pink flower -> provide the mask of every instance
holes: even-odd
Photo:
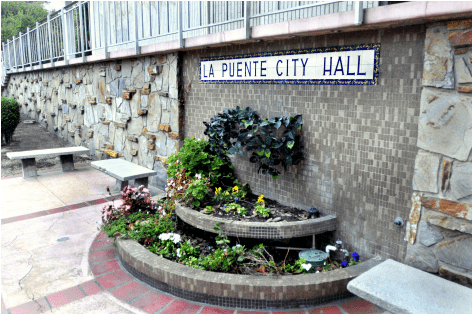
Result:
[[[110,188],[108,184],[106,187],[106,190],[109,190]]]
[[[143,191],[143,193],[149,193],[150,191],[146,188],[144,188]]]

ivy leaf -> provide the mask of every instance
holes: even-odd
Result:
[[[278,180],[279,175],[272,175],[272,178],[276,180],[277,178]]]
[[[260,127],[264,127],[270,124],[269,123],[268,121],[264,119],[259,125]]]
[[[238,151],[238,154],[241,156],[243,156],[243,151]]]
[[[287,147],[290,149],[292,149],[295,143],[294,141],[288,141],[287,143]]]
[[[228,151],[230,154],[235,154],[236,152],[236,151],[235,147],[230,148]]]
[[[278,129],[279,129],[281,125],[281,121],[277,121],[275,125],[275,128]]]
[[[286,133],[285,134],[289,139],[294,140],[295,135],[295,131],[293,130],[291,130]]]
[[[264,154],[264,150],[260,150],[262,151],[257,151],[257,153],[259,156],[263,156]]]
[[[265,153],[266,157],[268,157],[269,158],[271,154],[271,152],[267,152]]]

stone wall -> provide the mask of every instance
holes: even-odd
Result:
[[[417,144],[419,151],[416,157],[413,181],[413,205],[407,225],[406,240],[408,244],[405,262],[410,265],[429,272],[438,273],[445,278],[453,280],[471,287],[472,269],[472,217],[471,212],[472,190],[472,106],[471,87],[472,81],[471,20],[440,23],[429,26],[426,31],[423,84]]]
[[[3,95],[18,100],[24,113],[61,138],[67,139],[73,146],[86,146],[97,159],[120,158],[157,171],[157,175],[149,183],[154,186],[164,188],[166,174],[162,164],[169,155],[178,150],[182,132],[180,126],[180,104],[178,100],[178,54],[149,56],[140,58],[59,68],[12,75],[8,88]]]
[[[302,129],[306,160],[299,167],[291,167],[276,180],[256,172],[255,165],[248,162],[248,155],[234,158],[234,166],[238,177],[243,183],[248,182],[254,192],[283,203],[307,209],[313,207],[337,215],[337,237],[341,239],[350,251],[356,251],[365,258],[376,255],[401,261],[405,256],[404,230],[393,224],[396,217],[407,219],[410,210],[415,159],[418,150],[416,146],[424,57],[424,25],[358,32],[342,33],[282,40],[267,40],[257,43],[234,45],[187,52],[183,59],[183,74],[184,86],[192,83],[185,101],[186,107],[184,128],[186,137],[203,137],[204,121],[209,121],[212,117],[226,108],[245,107],[250,106],[264,118],[277,116],[302,114],[304,124]],[[381,43],[380,58],[379,83],[375,86],[236,84],[201,84],[199,78],[199,64],[200,58],[248,53],[361,44],[363,43]]]

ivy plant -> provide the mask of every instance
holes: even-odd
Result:
[[[225,109],[223,112],[216,115],[208,122],[203,122],[206,127],[203,133],[209,137],[210,149],[213,152],[220,158],[225,159],[227,154],[236,154],[243,155],[243,149],[251,153],[250,162],[258,164],[258,172],[262,171],[262,174],[270,174],[276,180],[280,173],[279,165],[286,171],[288,166],[299,164],[304,159],[303,154],[304,147],[301,140],[302,120],[302,115],[297,115],[293,117],[280,116],[267,119],[261,119],[258,114],[249,107],[243,110],[238,105],[235,109]]]

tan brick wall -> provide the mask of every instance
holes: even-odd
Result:
[[[249,182],[255,193],[262,193],[285,204],[293,204],[307,209],[313,206],[338,216],[337,235],[349,248],[363,256],[379,255],[401,261],[405,255],[404,229],[400,229],[392,223],[397,216],[407,219],[411,205],[412,183],[415,156],[418,150],[416,145],[422,81],[425,31],[423,25],[389,29],[326,35],[231,46],[188,52],[184,55],[183,69],[184,85],[192,84],[185,101],[185,137],[203,137],[204,123],[226,108],[245,107],[250,106],[264,118],[283,115],[303,114],[303,137],[306,159],[300,166],[291,168],[277,180],[256,173],[255,165],[248,162],[248,156],[236,159],[235,170],[242,183]],[[378,86],[336,86],[204,84],[199,83],[199,60],[203,57],[246,53],[373,43],[381,42],[381,53],[379,82]]]

